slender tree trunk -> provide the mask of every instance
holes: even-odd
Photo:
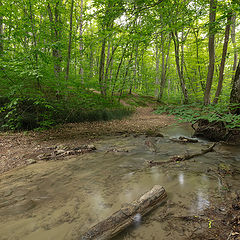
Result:
[[[215,28],[214,26],[216,18],[216,14],[217,0],[210,0],[210,4],[209,23],[209,41],[208,43],[209,59],[208,74],[206,84],[204,96],[204,105],[208,105],[210,102],[210,96],[213,79],[214,72],[215,56]]]
[[[240,59],[236,70],[236,71],[234,79],[232,88],[230,98],[230,103],[239,104],[240,104]],[[240,107],[233,109],[233,113],[238,114],[240,114]]]
[[[107,89],[108,89],[110,84],[109,79],[109,68],[111,72],[111,65],[113,61],[113,57],[116,50],[118,46],[112,47],[112,53],[111,50],[111,43],[109,38],[108,49],[107,55],[106,68],[104,78],[104,88],[106,93],[105,94],[107,93]],[[111,77],[111,73],[110,71],[110,75]]]
[[[110,77],[109,88],[110,88],[112,84],[113,69],[113,63],[114,61],[113,56],[110,61],[110,67],[109,65],[110,71],[110,76],[109,79]],[[112,47],[112,52],[115,51],[113,45]]]
[[[104,36],[104,39],[102,41],[101,52],[100,56],[99,73],[99,83],[101,91],[102,96],[103,95],[106,95],[106,92],[104,88],[104,77],[105,73],[104,75],[105,63],[105,53],[106,43],[106,39]]]
[[[217,103],[222,90],[222,87],[224,75],[224,71],[226,58],[228,45],[229,39],[230,28],[231,24],[232,14],[229,14],[227,18],[227,22],[225,32],[224,44],[223,46],[222,57],[219,72],[219,78],[218,85],[213,103],[215,104]]]
[[[3,17],[1,12],[0,15],[0,57],[3,53],[4,48],[3,43]],[[2,5],[2,1],[0,0],[0,8]]]
[[[185,84],[184,75],[183,77],[183,72],[181,71],[180,60],[179,41],[177,32],[175,31],[176,32],[172,32],[172,36],[174,41],[175,51],[175,58],[177,70],[178,76],[179,76],[180,84],[184,99],[184,102],[185,104],[188,103],[188,93]]]
[[[84,82],[83,73],[84,75],[83,64],[83,0],[81,0],[80,13],[80,34],[79,32],[80,40],[79,50],[80,54],[80,67],[79,72],[82,84]]]
[[[72,40],[72,26],[73,12],[74,4],[74,0],[71,1],[70,17],[69,35],[68,53],[67,58],[66,74],[66,77],[65,77],[67,81],[69,78],[69,74],[70,66],[71,56]]]
[[[53,14],[49,2],[47,6],[49,17],[51,28],[52,35],[54,43],[57,43],[60,39],[61,32],[60,32],[59,28],[60,18],[58,10],[59,1],[57,1],[54,11],[54,17],[53,19]],[[59,49],[54,46],[52,48],[52,53],[54,60],[54,69],[55,75],[57,79],[60,77],[61,69],[61,53]]]
[[[126,67],[126,69],[122,85],[120,90],[119,99],[119,101],[123,93],[124,88],[126,84],[127,77],[128,75],[129,69],[133,60],[133,56],[132,58],[133,53],[132,51],[130,58]]]
[[[116,74],[113,85],[112,90],[111,96],[115,95],[114,94],[115,89],[119,74],[120,70],[121,67],[126,53],[127,48],[129,43],[128,42],[123,50],[120,62],[119,62]]]
[[[89,74],[89,78],[90,80],[93,76],[93,60],[94,62],[93,53],[93,47],[91,43],[90,45],[90,57],[89,55],[90,61],[90,67]]]
[[[29,0],[29,6],[30,16],[31,26],[33,37],[33,43],[35,52],[34,56],[35,54],[35,61],[37,67],[38,65],[38,60],[37,47],[36,32],[34,20],[34,14],[32,8],[32,4],[31,0]],[[39,86],[39,81],[38,84]]]
[[[139,71],[138,66],[139,66],[138,61],[138,52],[139,44],[137,40],[136,44],[135,53],[134,68],[134,73],[133,80],[132,80],[130,85],[129,94],[132,94],[132,90],[134,86],[136,90],[136,86],[138,79],[138,69]]]
[[[196,33],[194,30],[194,34],[196,41],[196,55],[198,67],[199,80],[202,90],[206,89],[205,88],[205,83],[203,83],[202,75],[201,70],[200,62],[199,57],[199,41],[198,37],[199,31],[198,29]]]
[[[165,60],[165,55],[163,50],[164,46],[162,46],[162,63],[166,62],[164,63],[166,64],[162,64],[162,71],[161,76],[160,91],[158,97],[158,101],[161,101],[162,99],[165,86],[166,82],[166,75],[168,66],[169,56],[170,49],[171,43],[171,36],[169,36],[168,48],[167,51],[166,58]]]
[[[234,49],[234,58],[233,69],[232,82],[234,81],[235,73],[237,65],[238,57],[238,51],[237,49],[235,35],[236,37],[236,13],[234,13],[232,17],[232,24],[231,37]]]
[[[155,96],[158,97],[159,95],[159,93],[160,89],[159,91],[160,79],[160,61],[159,50],[158,43],[156,43],[156,74],[155,83],[156,87]]]
[[[111,42],[109,38],[108,42],[107,53],[106,65],[105,76],[105,81],[104,83],[106,89],[107,86],[108,76],[108,72],[110,64],[110,58],[111,46]]]

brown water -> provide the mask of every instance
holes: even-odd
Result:
[[[199,228],[198,224],[189,226],[188,222],[181,221],[178,216],[200,216],[206,208],[222,199],[226,191],[219,178],[207,170],[212,169],[217,169],[220,163],[226,164],[233,169],[240,169],[240,151],[239,147],[219,145],[216,151],[197,158],[180,163],[149,168],[145,161],[166,161],[171,156],[187,152],[198,152],[202,149],[207,147],[211,144],[205,141],[183,145],[170,141],[169,137],[181,135],[191,136],[191,129],[174,126],[163,131],[166,136],[165,138],[150,138],[150,141],[154,142],[158,149],[156,153],[149,150],[145,143],[149,138],[142,136],[136,138],[132,137],[108,137],[96,143],[97,151],[93,153],[83,155],[72,159],[38,163],[24,168],[15,170],[0,176],[0,240],[45,240],[80,239],[80,235],[90,227],[119,209],[123,204],[132,201],[157,184],[164,186],[168,194],[168,201],[145,217],[141,218],[131,227],[114,239],[122,239],[191,239],[192,228]],[[240,175],[230,175],[226,177],[233,191],[239,188]],[[115,149],[119,151],[111,151]]]

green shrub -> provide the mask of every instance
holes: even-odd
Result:
[[[160,114],[165,113],[172,115],[173,115],[181,122],[189,122],[194,123],[198,121],[200,119],[207,120],[210,122],[224,122],[227,128],[239,128],[240,126],[240,115],[232,114],[231,111],[235,108],[239,108],[239,105],[234,104],[226,105],[222,104],[214,105],[210,105],[206,106],[198,104],[189,104],[187,105],[168,105],[160,106],[156,111],[156,113]]]

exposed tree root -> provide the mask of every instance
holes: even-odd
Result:
[[[212,141],[216,141],[233,142],[240,142],[240,129],[236,128],[235,129],[231,129],[227,128],[226,123],[222,121],[218,121],[210,122],[209,121],[204,119],[200,119],[194,124],[192,126],[195,131],[194,136],[197,137],[204,137]]]

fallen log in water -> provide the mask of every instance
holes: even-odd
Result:
[[[153,166],[166,164],[176,162],[188,160],[192,158],[206,154],[206,153],[211,152],[213,151],[216,144],[215,142],[213,145],[206,149],[201,151],[202,152],[191,154],[187,154],[179,156],[179,155],[171,157],[169,161],[160,162],[150,161],[148,163],[150,166],[151,167]]]
[[[181,136],[178,138],[170,138],[171,141],[181,143],[197,143],[198,141],[198,140],[194,138],[190,138]]]
[[[80,239],[83,240],[88,240],[92,239],[97,240],[103,240],[111,238],[123,230],[134,222],[138,216],[143,216],[161,204],[163,200],[167,197],[165,190],[162,186],[155,185],[151,190],[143,195],[137,200],[130,203],[125,206],[118,211],[112,214],[111,216],[95,225],[82,235]]]

